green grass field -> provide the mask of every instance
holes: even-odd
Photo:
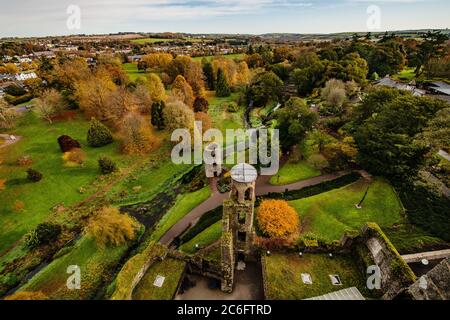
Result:
[[[215,242],[220,239],[222,232],[222,221],[220,220],[204,230],[192,239],[178,248],[183,252],[191,254],[195,253],[198,250],[194,247],[197,243],[201,249]]]
[[[151,239],[157,241],[175,224],[193,209],[200,204],[210,197],[211,193],[209,186],[208,186],[194,192],[181,195],[178,196],[175,204],[163,217],[159,222],[151,236]]]
[[[0,149],[0,158],[3,162],[0,166],[0,179],[7,179],[5,190],[0,190],[1,213],[0,218],[0,254],[17,241],[26,233],[45,220],[51,209],[58,204],[66,206],[76,203],[88,197],[88,191],[84,194],[80,193],[80,187],[88,189],[92,193],[96,191],[91,185],[97,181],[100,174],[97,161],[101,155],[105,155],[116,161],[119,167],[124,167],[133,162],[135,158],[121,155],[118,151],[118,144],[114,143],[100,148],[87,147],[86,138],[89,123],[80,116],[70,121],[59,121],[50,125],[37,117],[32,113],[27,113],[19,122],[17,128],[13,130],[15,135],[22,136],[22,140],[13,145]],[[64,133],[79,141],[87,155],[87,159],[83,167],[66,167],[63,162],[62,155],[56,139]],[[27,181],[25,171],[29,168],[16,165],[17,158],[24,155],[28,155],[34,160],[31,167],[43,173],[43,178],[40,182],[34,183]],[[25,205],[23,210],[18,211],[13,208],[16,201],[21,201]]]
[[[363,295],[366,293],[365,286],[365,280],[362,276],[351,256],[346,256],[335,255],[332,259],[324,254],[305,254],[301,257],[297,254],[287,254],[275,253],[265,257],[266,264],[265,275],[267,283],[267,290],[266,295],[268,300],[297,300],[310,298],[347,288],[355,286],[360,290]],[[312,285],[304,284],[301,277],[301,273],[309,273],[312,279]],[[341,278],[342,285],[336,286],[332,284],[329,275],[337,275]]]
[[[307,162],[305,161],[300,161],[296,163],[294,162],[288,162],[281,167],[277,175],[272,176],[269,182],[273,185],[285,185],[315,177],[320,175],[322,173],[316,169]]]
[[[176,292],[177,287],[184,270],[185,264],[183,261],[170,258],[167,258],[162,261],[155,262],[147,271],[142,279],[135,288],[133,295],[133,300],[171,300]],[[153,285],[157,275],[165,277],[162,287],[158,287]]]
[[[231,113],[227,111],[227,105],[232,102],[236,102],[238,98],[237,94],[233,94],[229,97],[220,98],[215,96],[213,92],[208,92],[207,96],[209,104],[209,109],[208,113],[212,120],[212,128],[215,128],[221,130],[225,138],[226,129],[237,129],[244,128],[243,110],[242,106],[237,113]]]
[[[122,65],[122,67],[128,75],[131,81],[135,81],[139,78],[145,78],[146,76],[146,72],[141,70],[138,70],[138,67],[136,63],[126,63]]]
[[[411,81],[415,78],[416,74],[415,73],[415,68],[405,67],[406,68],[399,73],[393,76],[393,79],[400,81],[406,82],[410,82]]]
[[[245,54],[241,53],[242,54],[235,54],[221,55],[219,56],[228,59],[241,59],[245,58]],[[201,61],[204,59],[206,59],[208,61],[212,61],[215,56],[201,56],[197,57],[193,57],[193,60],[196,61]]]
[[[47,295],[50,299],[71,300],[80,300],[93,299],[98,287],[107,279],[111,280],[114,272],[114,267],[119,261],[125,253],[128,248],[128,244],[123,245],[116,247],[98,247],[93,238],[83,237],[75,244],[73,249],[66,254],[54,260],[47,266],[39,272],[25,285],[21,287],[19,291],[40,291]],[[72,265],[80,266],[81,276],[80,290],[69,290],[66,285],[67,280],[71,274],[67,274],[67,268]]]
[[[142,38],[140,39],[135,39],[131,40],[132,43],[141,44],[150,44],[162,42],[179,42],[181,41],[186,42],[190,42],[194,43],[197,42],[201,42],[204,40],[196,38],[189,39],[191,38],[177,39],[157,38]]]
[[[405,221],[402,215],[402,207],[392,187],[385,181],[379,178],[375,178],[371,184],[366,198],[362,205],[362,209],[358,210],[355,206],[362,198],[366,190],[368,185],[366,181],[362,179],[345,187],[331,191],[307,198],[291,201],[290,203],[297,211],[301,219],[302,233],[311,233],[320,238],[328,241],[339,240],[346,231],[359,231],[362,226],[367,222],[376,222],[383,228]]]

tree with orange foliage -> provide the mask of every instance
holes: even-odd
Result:
[[[212,122],[211,118],[207,113],[203,112],[199,112],[195,113],[195,120],[198,121],[202,122],[202,130],[205,131],[211,128]]]
[[[144,117],[137,113],[131,112],[124,117],[121,126],[120,134],[122,143],[122,149],[125,153],[130,154],[144,154],[150,151],[154,148],[157,143],[156,139],[153,135],[151,131],[149,123],[145,121]]]
[[[265,235],[271,238],[280,238],[289,236],[299,230],[299,218],[295,209],[289,206],[288,202],[281,200],[264,200],[258,209],[257,220],[259,227]]]
[[[95,239],[97,243],[100,247],[111,246],[118,246],[135,239],[137,230],[139,228],[137,223],[129,215],[120,213],[118,209],[113,207],[104,207],[92,216],[87,227],[87,234]]]

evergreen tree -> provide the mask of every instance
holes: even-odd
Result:
[[[203,71],[208,89],[213,90],[214,90],[214,81],[213,68],[211,63],[207,61],[203,64]]]
[[[216,96],[219,97],[226,97],[230,96],[231,92],[229,85],[222,70],[222,69],[219,68],[217,73],[216,88]]]
[[[165,107],[165,103],[162,101],[158,101],[160,102],[155,102],[152,104],[151,111],[151,121],[152,125],[161,130],[165,128],[165,124],[164,120],[163,111]]]
[[[99,121],[97,119],[93,118],[91,120],[90,127],[87,134],[87,141],[90,146],[95,147],[99,147],[107,145],[113,142],[113,138],[111,133],[109,129]]]

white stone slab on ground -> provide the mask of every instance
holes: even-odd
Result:
[[[162,287],[164,283],[165,279],[165,277],[163,276],[158,275],[155,280],[153,284],[154,286],[158,287]]]
[[[302,280],[304,284],[312,285],[312,279],[310,274],[306,273],[302,273],[301,276]]]

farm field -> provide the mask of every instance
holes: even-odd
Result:
[[[244,53],[238,53],[240,54],[235,54],[221,55],[218,56],[228,59],[241,59],[245,58],[245,54]],[[197,57],[193,57],[192,59],[195,61],[201,61],[204,59],[208,60],[206,61],[210,61],[216,56],[201,56]]]

